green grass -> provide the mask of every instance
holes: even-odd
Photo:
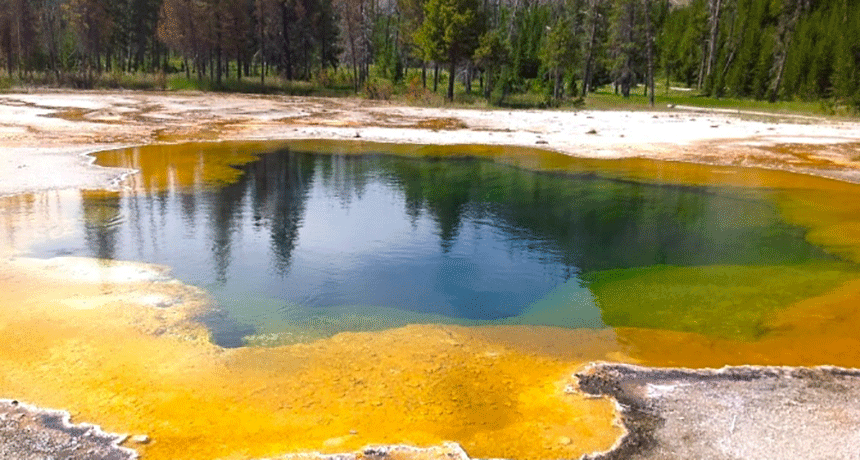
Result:
[[[265,84],[261,84],[259,77],[248,77],[238,80],[234,78],[222,80],[221,84],[207,79],[187,78],[183,75],[174,74],[167,78],[166,90],[173,91],[205,91],[260,94],[283,94],[299,96],[314,96],[341,97],[355,95],[351,87],[323,87],[312,82],[302,81],[291,81],[276,77],[266,77]]]
[[[4,77],[0,77],[0,90],[8,92],[25,87],[67,87],[79,89],[121,89],[151,91],[198,91],[266,94],[283,94],[305,96],[321,96],[336,97],[351,96],[355,94],[350,85],[344,85],[334,81],[326,85],[307,81],[289,81],[277,76],[267,76],[265,84],[261,84],[258,76],[248,77],[238,80],[233,76],[218,83],[206,77],[199,79],[194,76],[187,78],[184,73],[163,74],[159,73],[127,72],[105,72],[100,74],[64,73],[57,79],[52,73],[35,72],[27,75],[24,79]]]
[[[696,90],[685,91],[673,86],[667,92],[664,84],[656,87],[655,96],[655,109],[661,110],[668,109],[670,105],[677,106],[689,106],[703,108],[761,112],[779,115],[847,116],[851,114],[845,109],[840,110],[827,104],[827,101],[777,101],[772,103],[767,101],[750,99],[724,98],[718,98],[700,95]],[[612,86],[603,87],[592,93],[586,99],[586,107],[591,109],[606,110],[651,110],[648,101],[644,94],[644,84],[632,90],[630,97],[625,99],[620,95],[615,95]]]
[[[446,100],[447,72],[440,69],[438,90],[432,91],[433,71],[428,69],[426,90],[420,82],[421,69],[410,68],[402,80],[394,83],[378,74],[372,69],[367,83],[357,94],[353,88],[351,74],[343,67],[336,71],[331,70],[317,74],[310,81],[286,80],[277,75],[268,75],[262,85],[258,75],[236,79],[235,64],[231,69],[231,78],[224,78],[220,84],[210,80],[208,76],[187,78],[184,72],[164,74],[156,73],[107,72],[97,75],[87,75],[80,73],[65,73],[58,80],[52,73],[36,72],[27,74],[23,80],[16,77],[0,76],[0,91],[8,92],[23,87],[68,87],[82,89],[121,89],[163,91],[205,91],[262,94],[281,94],[301,96],[346,97],[364,97],[370,99],[390,100],[401,104],[431,107],[542,109],[548,107],[548,98],[539,85],[526,84],[530,91],[509,94],[500,105],[492,104],[483,97],[477,78],[470,93],[466,93],[464,85],[458,81],[455,86],[455,95],[453,103]],[[778,101],[773,103],[749,99],[703,97],[695,90],[683,89],[679,83],[670,83],[668,90],[664,81],[657,84],[655,107],[651,108],[644,94],[644,84],[634,88],[629,99],[615,94],[611,86],[601,87],[582,100],[575,96],[564,100],[555,108],[563,110],[589,109],[600,110],[666,110],[672,105],[760,112],[778,115],[803,115],[847,117],[856,115],[844,107],[837,106],[830,101]],[[177,60],[174,67],[179,69]]]

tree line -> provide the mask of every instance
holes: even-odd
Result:
[[[860,110],[860,3],[850,0],[0,0],[0,58],[8,76],[19,79],[51,77],[55,82],[88,86],[104,72],[175,74],[220,84],[225,79],[255,78],[265,85],[267,76],[327,83],[327,75],[345,74],[357,92],[376,78],[398,83],[405,80],[438,91],[440,76],[447,73],[447,99],[453,99],[456,81],[466,93],[478,92],[495,103],[516,92],[542,92],[551,101],[584,96],[591,90],[609,84],[624,97],[640,84],[653,101],[655,78],[665,78],[667,85],[682,84],[712,96],[748,97],[773,101],[791,99],[826,99]]]

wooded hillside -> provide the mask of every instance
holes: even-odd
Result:
[[[543,91],[552,102],[579,96],[596,87],[611,84],[624,96],[636,85],[647,84],[653,96],[653,77],[697,89],[705,94],[773,100],[828,100],[860,111],[860,2],[849,0],[249,0],[0,0],[0,61],[11,79],[90,88],[105,75],[144,73],[160,76],[178,74],[190,80],[207,80],[216,87],[226,80],[254,79],[265,85],[266,78],[313,81],[326,86],[337,74],[357,91],[376,81],[401,82],[411,68],[410,84],[437,89],[440,69],[457,78],[466,92],[480,91],[494,102],[516,92]],[[448,80],[447,96],[453,98],[455,79]]]

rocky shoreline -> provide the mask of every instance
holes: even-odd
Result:
[[[87,424],[71,424],[69,412],[42,409],[14,400],[0,400],[0,458],[22,460],[62,459],[67,460],[133,460],[138,458],[137,451],[120,445],[128,440],[128,436],[103,432],[98,426]],[[146,438],[135,438],[140,442]]]
[[[609,396],[618,403],[622,422],[627,432],[616,448],[606,454],[584,457],[593,460],[639,459],[763,459],[774,458],[835,459],[855,459],[860,451],[860,370],[825,366],[812,368],[748,366],[693,370],[649,368],[613,363],[596,363],[578,375],[578,390],[596,396]]]

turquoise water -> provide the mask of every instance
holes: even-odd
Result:
[[[226,346],[287,343],[329,336],[341,331],[382,329],[411,323],[528,324],[597,328],[622,325],[631,314],[610,314],[588,286],[604,272],[658,266],[764,266],[800,264],[833,259],[805,241],[803,230],[781,222],[766,190],[648,184],[607,178],[594,174],[537,173],[481,159],[408,158],[383,155],[334,155],[283,150],[261,154],[258,160],[238,167],[243,174],[227,185],[176,184],[159,190],[82,197],[80,227],[67,236],[35,247],[40,256],[75,255],[150,262],[172,266],[176,278],[208,289],[220,307],[218,313],[203,319],[212,327],[214,341]]]

